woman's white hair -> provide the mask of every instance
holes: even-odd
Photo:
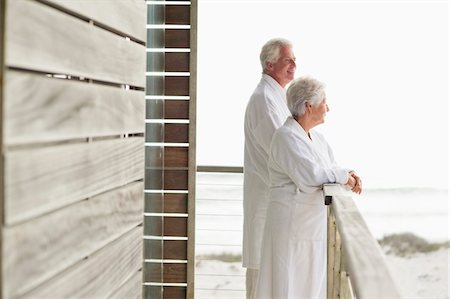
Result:
[[[314,106],[318,106],[320,102],[324,99],[325,95],[325,85],[321,82],[313,78],[307,77],[301,77],[292,81],[288,89],[286,94],[288,107],[290,111],[293,116],[302,116],[305,112],[306,108],[306,104],[309,103]]]
[[[265,43],[261,50],[260,56],[260,60],[263,71],[264,73],[267,67],[267,63],[275,63],[280,57],[280,50],[285,47],[292,48],[292,44],[289,40],[282,38],[275,38],[270,40]]]

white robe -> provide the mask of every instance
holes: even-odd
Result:
[[[265,298],[275,299],[298,298],[306,299],[317,298],[326,298],[326,277],[327,215],[321,188],[322,183],[337,183],[346,184],[349,170],[336,165],[331,148],[320,133],[310,130],[311,140],[303,129],[293,118],[289,117],[281,128],[274,134],[271,145],[269,162],[270,188],[270,199],[263,239],[259,278],[256,291],[256,298],[260,299]]]
[[[270,143],[275,130],[282,126],[286,119],[290,114],[286,102],[285,90],[270,76],[263,74],[260,82],[251,97],[247,105],[244,128],[245,136],[244,165],[244,193],[243,197],[244,203],[243,251],[243,266],[247,268],[258,269],[259,265],[262,237],[264,226],[269,195],[269,176],[267,166],[269,154]]]

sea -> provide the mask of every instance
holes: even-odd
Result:
[[[380,239],[387,235],[405,233],[412,233],[430,242],[445,242],[449,240],[449,198],[448,189],[403,187],[401,188],[379,188],[365,189],[361,195],[350,193],[371,232],[376,239]],[[241,253],[243,219],[242,214],[242,196],[243,173],[197,173],[196,205],[196,254],[201,255],[226,253],[227,254],[237,254]]]

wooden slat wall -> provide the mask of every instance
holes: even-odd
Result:
[[[142,298],[144,184],[145,148],[145,30],[147,5],[144,0],[92,1],[51,0],[7,0],[0,3],[0,37],[5,35],[6,42],[1,44],[0,55],[1,77],[1,144],[2,148],[0,193],[1,225],[1,297],[6,299],[29,298]],[[172,115],[179,115],[179,109],[171,107]]]
[[[144,298],[194,298],[194,289],[195,175],[196,171],[195,158],[196,90],[196,24],[197,2],[193,1],[178,4],[168,1],[154,2],[148,4],[147,48],[146,129],[146,148],[144,242],[144,254],[145,262],[143,270],[144,284]]]

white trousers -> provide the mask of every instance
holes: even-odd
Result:
[[[258,279],[259,273],[259,269],[253,269],[247,268],[246,273],[246,298],[249,299],[255,299],[256,297],[256,290]]]

